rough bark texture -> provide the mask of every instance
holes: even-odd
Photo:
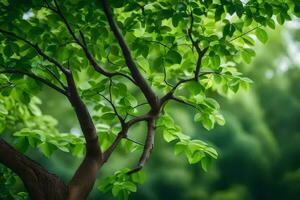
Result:
[[[88,110],[86,106],[79,96],[72,74],[67,74],[68,90],[68,98],[74,109],[86,142],[86,154],[84,159],[72,178],[68,186],[69,193],[67,200],[80,200],[85,199],[91,191],[96,180],[96,176],[101,164],[102,157],[102,153],[98,142],[98,138],[95,126]]]
[[[22,179],[27,190],[30,196],[30,199],[35,200],[65,200],[67,195],[67,188],[65,184],[55,175],[50,173],[41,166],[34,161],[19,152],[2,139],[0,139],[0,162],[7,166],[17,174]]]

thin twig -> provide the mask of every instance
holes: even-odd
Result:
[[[197,82],[199,75],[202,64],[202,60],[208,49],[208,47],[207,47],[202,50],[200,49],[199,45],[199,41],[195,41],[193,38],[192,33],[193,35],[193,25],[194,21],[193,12],[191,11],[190,15],[191,21],[190,26],[188,30],[188,35],[192,43],[193,47],[195,47],[196,51],[198,55],[198,57],[195,72],[194,78]]]
[[[118,118],[121,124],[124,123],[124,119],[121,117],[117,111],[117,110],[111,99],[109,99],[102,94],[100,92],[99,95],[105,99],[111,106],[112,107],[114,112]]]
[[[194,78],[182,79],[176,83],[174,87],[166,94],[160,99],[161,104],[163,104],[167,102],[167,101],[171,99],[172,96],[175,92],[177,88],[183,84],[188,82],[195,81],[195,78],[193,77]],[[207,72],[200,72],[198,77],[204,76],[210,74],[222,75],[222,74],[218,72],[209,71]]]
[[[57,81],[64,89],[67,89],[67,86],[58,78],[54,72],[49,69],[50,68],[45,67],[45,68]]]
[[[256,27],[251,29],[248,31],[244,33],[243,33],[240,35],[228,41],[231,42],[244,36],[245,35],[249,34],[250,33],[260,27],[262,26],[260,25]]]
[[[16,39],[20,40],[24,42],[36,50],[38,54],[48,61],[56,66],[66,75],[70,73],[66,68],[55,59],[49,56],[42,51],[37,44],[34,44],[28,40],[22,37],[15,34],[16,33],[11,32],[1,29],[0,28],[0,33],[4,34]]]
[[[128,79],[135,84],[135,82],[132,78],[127,75],[120,72],[115,72],[113,73],[106,70],[99,64],[98,63],[92,54],[89,49],[83,33],[80,29],[79,32],[81,40],[80,42],[80,40],[76,35],[70,24],[64,15],[58,4],[57,0],[54,0],[56,8],[57,9],[53,11],[57,14],[58,14],[64,23],[68,31],[76,43],[81,47],[85,54],[89,62],[93,67],[95,70],[96,71],[103,75],[108,77],[109,78],[116,76],[122,76]]]
[[[171,87],[175,87],[167,81],[167,73],[165,65],[163,64],[164,78],[164,80],[165,84]]]
[[[171,47],[169,47],[161,42],[159,41],[155,41],[143,39],[144,41],[152,43],[156,43],[164,47],[165,48],[169,49],[170,51],[171,49]]]
[[[21,74],[26,75],[31,78],[45,84],[46,85],[62,94],[66,96],[67,96],[67,95],[66,91],[57,86],[49,81],[46,80],[33,74],[29,72],[22,71],[17,69],[4,69],[6,70],[2,70],[1,69],[0,74]]]

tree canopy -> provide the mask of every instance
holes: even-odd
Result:
[[[97,172],[108,160],[119,144],[129,153],[136,152],[140,154],[137,164],[120,170],[100,184],[99,189],[104,192],[111,191],[113,195],[126,200],[129,194],[136,191],[136,185],[143,182],[142,169],[151,155],[156,131],[167,142],[172,142],[175,147],[175,154],[184,154],[191,164],[200,162],[202,167],[206,172],[210,163],[218,154],[212,145],[200,140],[193,139],[175,123],[170,114],[172,110],[168,108],[168,103],[172,101],[193,108],[195,112],[194,120],[200,123],[208,130],[214,128],[215,124],[224,125],[225,121],[217,101],[213,98],[211,94],[231,95],[241,88],[247,89],[251,80],[243,76],[238,67],[241,62],[249,63],[256,54],[253,48],[257,40],[265,44],[268,39],[267,29],[291,20],[293,16],[300,16],[300,6],[297,0],[276,1],[260,0],[241,1],[237,0],[211,0],[195,1],[191,0],[135,1],[131,0],[67,1],[50,0],[38,1],[2,0],[0,4],[0,53],[0,82],[1,86],[0,127],[3,137],[13,142],[13,146],[0,139],[0,161],[18,175],[23,181],[29,195],[33,199],[86,199],[95,182]],[[56,127],[57,121],[52,117],[42,114],[39,107],[40,101],[36,96],[43,89],[56,91],[65,97],[73,107],[81,128],[82,136],[60,132]],[[83,161],[69,182],[65,183],[25,155],[29,148],[39,149],[45,156],[50,157],[54,151],[70,152],[74,157],[83,157]],[[144,124],[145,140],[141,144],[130,137],[130,129],[140,123]],[[3,170],[7,175],[11,172]],[[20,199],[25,193],[20,193]]]

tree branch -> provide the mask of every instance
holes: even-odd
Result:
[[[19,152],[14,148],[2,139],[0,139],[0,162],[9,168],[17,174],[22,180],[28,192],[31,199],[39,199],[43,200],[50,199],[65,199],[67,192],[67,188],[65,184],[55,175],[50,173],[44,168],[26,156]]]
[[[195,81],[195,80],[194,76],[193,78],[183,79],[177,82],[177,84],[166,94],[160,99],[161,105],[165,103],[167,101],[171,99],[172,99],[173,95],[177,88],[183,84],[188,82]],[[200,72],[198,76],[198,78],[203,76],[206,75],[211,74],[222,75],[221,73],[210,71],[206,72]]]
[[[208,49],[208,47],[207,47],[202,50],[200,50],[199,46],[197,45],[199,47],[195,48],[197,49],[198,57],[196,67],[194,79],[197,80],[198,80],[199,74],[200,74],[200,70],[202,65],[202,60]]]
[[[233,37],[230,41],[229,39],[229,42],[235,41],[233,40],[239,39],[239,38],[244,36],[245,35],[246,35],[255,30],[256,30],[256,29],[261,27],[261,25],[258,26],[253,28],[239,35],[234,38]]]
[[[75,173],[68,185],[69,189],[69,199],[85,199],[92,189],[96,179],[96,175],[98,170],[102,165],[101,161],[102,159],[102,153],[99,144],[95,126],[93,122],[89,112],[86,106],[79,96],[76,86],[75,82],[71,73],[67,77],[66,75],[68,86],[68,98],[74,109],[86,142],[86,153],[85,157],[83,161]]]
[[[169,99],[172,100],[173,100],[180,103],[191,107],[200,111],[199,108],[198,108],[194,105],[190,103],[178,98],[174,96],[171,98]]]
[[[121,131],[119,132],[117,136],[113,142],[109,147],[103,154],[103,163],[107,162],[107,161],[113,152],[121,141],[122,139],[127,137],[128,127],[123,127]]]
[[[143,167],[149,158],[154,145],[155,126],[155,118],[153,117],[149,119],[147,125],[147,134],[145,143],[143,151],[138,163],[137,167],[132,170],[127,173],[130,174],[140,171]]]
[[[42,51],[37,44],[34,44],[28,40],[22,37],[15,34],[16,33],[11,32],[1,29],[0,28],[0,33],[7,35],[11,37],[22,41],[30,46],[34,49],[35,49],[38,54],[42,57],[48,61],[53,64],[61,70],[65,75],[69,73],[69,70],[67,69],[55,59],[51,57],[50,57]]]
[[[66,96],[67,96],[67,95],[66,91],[57,86],[49,81],[46,80],[31,73],[15,69],[6,69],[4,70],[0,70],[0,74],[19,74],[26,75],[31,78],[40,82],[46,85],[60,93]]]
[[[111,89],[112,85],[112,81],[110,78],[109,91],[109,99],[105,97],[105,96],[100,93],[98,94],[102,97],[110,104],[113,109],[113,110],[115,114],[118,118],[122,126],[124,125],[124,120],[120,114],[118,112],[113,102],[112,97],[112,93]]]
[[[127,134],[130,127],[137,123],[142,121],[146,121],[150,119],[151,117],[152,116],[148,113],[146,114],[141,116],[135,117],[137,118],[132,119],[127,122],[122,126],[122,130],[120,131],[115,139],[108,149],[103,153],[103,162],[106,162],[109,158],[115,149],[121,141],[123,138],[127,138]],[[133,141],[130,139],[129,139],[129,140]],[[142,145],[141,143],[140,145]]]
[[[191,11],[190,15],[191,21],[190,26],[188,30],[188,35],[192,43],[193,47],[195,47],[196,51],[197,51],[198,57],[196,66],[194,79],[197,81],[200,73],[200,69],[202,64],[202,60],[204,56],[208,49],[208,47],[207,47],[202,50],[200,49],[199,45],[199,41],[195,41],[193,38],[192,33],[193,35],[193,25],[194,21],[193,12]]]
[[[167,81],[167,73],[165,65],[163,63],[163,71],[164,77],[164,81],[167,86],[174,87],[174,86]]]
[[[54,5],[55,3],[56,11],[54,8],[52,11],[56,12],[61,18],[66,26],[68,30],[72,37],[75,41],[77,43],[81,46],[83,45],[77,37],[74,32],[67,20],[61,10],[58,4],[57,0],[54,0]]]
[[[68,199],[71,200],[85,199],[92,189],[96,179],[96,175],[98,170],[101,166],[102,153],[98,142],[98,138],[95,127],[89,112],[86,106],[79,96],[73,76],[71,71],[66,68],[55,59],[50,57],[43,52],[37,45],[30,42],[30,41],[11,32],[0,29],[0,33],[4,34],[24,42],[36,50],[38,54],[51,63],[58,67],[64,74],[67,80],[67,91],[62,92],[67,96],[75,111],[82,131],[85,138],[86,144],[86,154],[84,160],[78,168],[68,185]],[[30,74],[25,74],[33,78],[37,79],[61,92],[62,90],[48,82],[36,76],[29,73]],[[36,198],[39,199],[45,199],[43,198]]]
[[[54,12],[61,18],[67,29],[70,34],[76,43],[81,47],[85,54],[87,59],[88,59],[89,63],[93,66],[94,70],[105,76],[110,78],[114,76],[122,76],[128,79],[132,82],[135,83],[133,79],[127,75],[120,72],[109,72],[99,65],[94,57],[90,51],[87,44],[83,34],[80,30],[79,33],[81,38],[81,42],[80,40],[76,35],[74,31],[64,15],[58,4],[57,0],[54,0],[55,5],[56,9],[54,9],[49,6],[47,7]]]
[[[154,43],[158,44],[164,47],[164,48],[168,48],[166,49],[171,50],[171,47],[169,47],[161,42],[159,41],[155,41],[151,40],[143,39],[145,42]]]
[[[128,127],[130,127],[139,122],[149,120],[151,118],[151,114],[147,113],[147,114],[139,116],[130,120],[127,122],[126,123]]]
[[[133,78],[138,86],[141,90],[149,103],[153,109],[158,110],[159,108],[159,103],[158,99],[156,95],[145,79],[140,72],[133,59],[130,51],[121,32],[120,31],[118,26],[113,17],[113,14],[111,9],[107,1],[108,0],[100,0],[101,5],[102,4],[104,12],[107,18],[110,27],[121,48],[124,58]]]
[[[53,77],[54,77],[59,84],[65,89],[67,89],[67,86],[65,85],[64,84],[56,75],[54,72],[49,69],[50,68],[45,67],[45,68],[52,76]]]

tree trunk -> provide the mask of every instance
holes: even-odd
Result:
[[[0,162],[15,172],[22,180],[26,188],[31,200],[66,200],[68,191],[67,190],[67,186],[55,175],[50,173],[45,169],[34,161],[19,152],[7,143],[2,139],[0,139]]]

